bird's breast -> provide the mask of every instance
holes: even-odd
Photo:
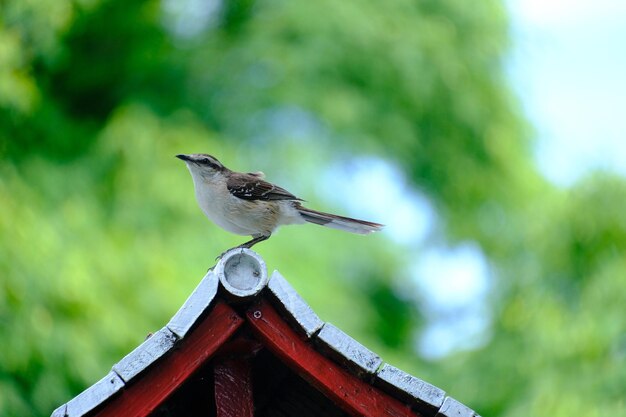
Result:
[[[259,201],[247,201],[234,196],[227,190],[225,184],[201,180],[205,182],[196,184],[195,189],[197,201],[204,214],[214,223],[229,232],[241,235],[268,235],[275,229],[278,215],[276,205],[271,203]]]

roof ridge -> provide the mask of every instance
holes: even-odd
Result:
[[[278,271],[274,271],[269,279],[265,263],[259,254],[247,248],[229,250],[225,253],[214,268],[210,269],[184,303],[166,325],[117,362],[106,376],[54,411],[51,417],[81,417],[90,412],[110,398],[143,371],[168,352],[173,349],[177,342],[185,338],[217,298],[219,284],[229,298],[234,302],[249,300],[266,290],[271,299],[294,329],[312,342],[324,355],[343,366],[349,371],[392,396],[409,403],[425,416],[436,417],[480,417],[473,410],[446,394],[444,390],[405,372],[385,362],[373,352],[332,324],[322,321],[313,310]]]

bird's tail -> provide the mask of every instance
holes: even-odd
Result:
[[[357,234],[367,234],[381,230],[384,226],[384,225],[367,221],[350,218],[312,210],[298,205],[297,209],[304,220],[308,222]]]

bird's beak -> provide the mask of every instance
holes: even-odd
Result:
[[[191,162],[193,160],[190,157],[190,156],[183,154],[180,154],[176,155],[176,157],[182,160],[187,162]]]

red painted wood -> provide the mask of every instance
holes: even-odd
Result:
[[[223,344],[215,354],[216,358],[220,356],[230,356],[253,357],[264,347],[258,340],[241,337],[238,337]]]
[[[181,341],[179,345],[161,361],[148,369],[144,375],[140,375],[138,380],[123,388],[120,394],[113,398],[96,416],[101,417],[142,417],[146,416],[155,409],[195,371],[207,361],[217,350],[245,321],[233,309],[221,301],[214,306],[211,312],[191,334]]]
[[[314,350],[310,344],[301,339],[266,301],[262,300],[260,304],[250,308],[247,313],[247,319],[255,333],[261,340],[263,344],[289,366],[344,410],[353,416],[383,417],[420,416],[411,411],[408,406],[385,394],[369,384],[357,378],[338,365]]]
[[[254,406],[250,363],[248,359],[240,357],[234,358],[224,358],[216,361],[214,368],[215,401],[216,405],[217,417],[253,417]]]

